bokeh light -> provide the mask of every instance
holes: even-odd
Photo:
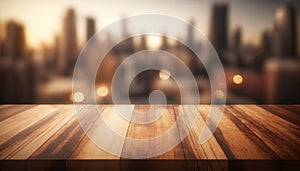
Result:
[[[224,98],[224,92],[221,90],[216,90],[214,93],[215,98],[219,100]]]
[[[243,77],[241,75],[237,74],[238,75],[234,75],[233,80],[234,83],[237,84],[242,84],[243,80]]]
[[[75,92],[73,96],[74,101],[77,102],[82,102],[84,99],[84,94],[80,92]]]
[[[166,80],[170,78],[170,74],[169,71],[165,70],[161,70],[159,73],[159,77],[163,80]]]
[[[108,95],[108,91],[107,87],[103,86],[100,86],[97,90],[97,94],[102,97],[104,97]]]

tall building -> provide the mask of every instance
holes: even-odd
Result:
[[[238,52],[240,49],[242,45],[242,31],[241,27],[237,27],[233,35],[233,50],[236,52]]]
[[[276,10],[274,28],[274,39],[273,44],[274,42],[273,51],[274,55],[277,56],[287,58],[296,58],[297,54],[297,46],[296,21],[296,17],[295,10],[292,5],[288,4],[287,4],[280,7]]]
[[[272,33],[269,31],[267,30],[263,32],[261,36],[260,51],[260,56],[265,59],[270,57],[272,54]]]
[[[239,25],[235,30],[232,37],[232,46],[231,44],[233,54],[232,54],[234,58],[232,59],[231,57],[231,61],[235,61],[234,62],[238,67],[242,67],[243,65],[242,50],[241,52],[242,44],[242,29]]]
[[[162,43],[160,49],[163,50],[168,51],[169,47],[168,41],[168,37],[164,35],[162,37]]]
[[[192,19],[191,18],[190,23],[188,27],[187,34],[187,38],[186,42],[189,47],[192,48],[193,48],[194,45],[195,47],[194,35],[194,31],[193,27],[195,24],[194,20]]]
[[[212,44],[221,58],[222,62],[225,62],[223,56],[224,51],[227,50],[228,22],[228,7],[226,3],[215,3],[212,10],[211,24],[210,27],[210,40]]]
[[[144,33],[142,36],[141,34],[141,38],[140,49],[142,50],[146,50],[147,48],[146,36]]]
[[[87,41],[94,35],[95,31],[95,26],[96,28],[95,21],[93,18],[89,17],[86,19],[86,39]]]
[[[67,75],[71,75],[73,72],[74,67],[76,63],[78,53],[77,52],[77,41],[76,22],[76,15],[74,9],[70,8],[71,9],[68,9],[65,16],[63,20],[63,26],[62,45],[62,58],[60,63],[60,67],[62,74]]]
[[[0,103],[30,103],[34,102],[35,98],[36,82],[35,76],[36,72],[35,65],[31,58],[31,56],[27,53],[25,37],[24,28],[21,24],[11,21],[6,24],[5,50],[5,57],[0,60],[0,82],[2,83],[1,87],[0,96]]]
[[[61,58],[61,54],[60,49],[61,44],[60,39],[60,37],[57,33],[57,35],[55,35],[54,40],[55,43],[52,48],[53,48],[53,67],[55,70],[55,72],[57,72],[58,66],[58,62]]]
[[[134,48],[133,37],[132,37],[127,38],[128,36],[129,36],[128,27],[127,29],[127,24],[126,20],[122,20],[122,26],[121,24],[122,33],[122,37],[128,39],[126,39],[121,42],[116,46],[115,45],[113,52],[114,50],[114,52],[117,57],[121,57],[125,54],[130,54],[130,55],[134,53]]]
[[[201,65],[199,59],[197,58],[192,50],[199,50],[200,46],[196,45],[196,41],[194,37],[195,37],[194,33],[194,29],[195,23],[194,19],[190,19],[189,22],[188,29],[187,27],[187,32],[186,43],[187,47],[183,47],[183,49],[186,54],[185,62],[189,67],[193,74],[199,74],[200,69]]]
[[[16,59],[19,59],[25,56],[25,35],[23,26],[21,24],[11,21],[7,23],[6,29],[5,52],[5,56]]]

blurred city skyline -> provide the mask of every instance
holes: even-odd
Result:
[[[0,38],[3,37],[5,29],[5,23],[11,20],[21,23],[26,26],[25,32],[27,45],[35,49],[41,49],[43,44],[51,45],[55,43],[55,35],[59,35],[62,31],[61,24],[61,18],[64,16],[65,10],[71,7],[76,11],[76,21],[78,40],[81,47],[86,41],[85,32],[85,21],[87,17],[91,17],[95,19],[96,23],[96,31],[100,30],[104,27],[122,18],[142,14],[152,13],[168,15],[182,19],[188,22],[193,19],[196,27],[208,37],[211,14],[211,9],[214,3],[226,2],[229,7],[229,30],[228,34],[232,35],[235,28],[240,27],[243,29],[242,44],[250,44],[258,46],[260,42],[261,35],[264,31],[273,29],[274,21],[274,14],[279,6],[287,3],[291,3],[297,11],[300,7],[300,2],[295,0],[286,1],[282,0],[268,1],[270,0],[257,1],[245,0],[241,1],[237,0],[199,1],[192,0],[184,1],[174,0],[160,1],[156,0],[150,1],[119,1],[115,0],[109,1],[100,1],[90,0],[86,1],[66,0],[60,1],[56,0],[46,1],[28,0],[20,1],[13,0],[9,1],[0,1]],[[296,13],[298,38],[298,43],[300,39],[299,29],[300,31],[300,13]],[[298,44],[298,51],[300,48],[300,44]]]
[[[2,85],[0,92],[0,103],[72,103],[73,101],[89,103],[90,99],[86,91],[72,91],[72,78],[77,58],[85,43],[98,31],[115,22],[117,26],[92,40],[94,49],[84,54],[85,61],[82,71],[84,78],[88,78],[92,68],[101,54],[114,43],[118,43],[106,55],[102,63],[98,68],[95,83],[95,92],[98,103],[112,103],[111,85],[113,76],[118,66],[131,55],[143,50],[163,50],[175,55],[188,67],[196,80],[202,103],[217,103],[225,98],[227,103],[300,103],[300,55],[299,2],[275,1],[186,1],[170,0],[166,2],[153,1],[143,2],[136,1],[124,2],[113,1],[109,2],[49,1],[44,2],[30,0],[23,2],[12,1],[5,3],[0,0],[0,81]],[[164,92],[169,103],[178,103],[181,99],[179,90],[168,70],[148,70],[137,75],[130,85],[130,100],[134,103],[148,103],[150,93],[155,90],[160,90]],[[142,34],[131,36],[131,33],[145,33],[137,25],[124,18],[147,13],[162,14],[181,19],[187,22],[185,27],[173,27],[177,34],[171,35],[172,31],[166,29],[165,21],[155,21],[157,31],[156,35]],[[207,72],[213,70],[218,69],[209,54],[202,56],[206,61],[198,60],[196,54],[188,48],[197,48],[199,52],[205,52],[207,43],[213,46],[222,62],[225,74],[226,84],[216,84],[220,87],[212,92],[210,79]],[[131,64],[124,68],[121,79],[124,83],[128,82],[127,78],[147,59],[152,58],[145,54],[145,59]],[[161,56],[161,60],[158,65],[170,65],[176,68],[174,61],[167,61],[165,56]],[[143,25],[143,29],[153,28],[153,23],[143,19],[139,24]],[[196,26],[206,37],[201,38],[201,34],[191,27]],[[121,42],[116,42],[121,37],[129,37]],[[88,90],[89,86],[83,89]]]

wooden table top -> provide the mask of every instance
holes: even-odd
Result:
[[[114,105],[104,105],[98,106],[99,110],[109,123],[116,126],[125,136],[133,138],[147,138],[162,134],[176,119],[176,112],[179,108],[183,108],[186,115],[197,114],[197,120],[194,127],[188,136],[178,145],[165,154],[145,160],[131,160],[112,155],[97,147],[83,131],[77,119],[73,105],[0,105],[0,170],[50,170],[58,168],[64,170],[97,170],[101,168],[105,170],[199,170],[247,170],[247,168],[265,168],[262,170],[288,170],[300,167],[300,105],[226,105],[222,119],[212,137],[202,145],[197,143],[198,137],[208,116],[210,105],[168,105],[166,110],[161,119],[151,124],[141,125],[133,123],[126,123],[119,119],[114,118],[115,109]],[[142,149],[127,148],[126,139],[124,140],[122,153],[132,153]],[[145,110],[150,106],[144,105],[135,105],[134,108],[138,110]],[[143,150],[151,151],[150,147]],[[82,107],[88,109],[89,106]]]

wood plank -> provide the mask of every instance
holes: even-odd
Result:
[[[228,168],[227,156],[226,155],[217,141],[214,135],[212,135],[208,140],[207,142],[201,145],[204,151],[206,156],[209,161],[210,166],[212,170],[227,170]],[[193,106],[197,111],[197,118],[195,126],[192,130],[195,136],[193,137],[194,141],[196,140],[197,142],[193,143],[199,146],[201,144],[198,144],[198,140],[203,130],[205,125],[206,125],[205,120],[203,120],[203,118],[200,113],[200,111],[203,112],[203,109],[200,109],[205,106],[208,108],[211,106],[207,105],[195,105],[197,106]],[[201,159],[202,158],[198,156],[197,159]]]
[[[67,161],[71,156],[73,152],[76,148],[85,135],[85,134],[80,125],[77,119],[77,116],[73,116],[61,129],[54,134],[39,148],[33,153],[27,162],[26,169],[29,170],[34,170],[37,168],[40,170],[67,170]],[[85,105],[76,115],[84,114],[86,117],[82,120],[81,124],[87,126],[94,122],[94,113],[90,113],[91,105]],[[102,105],[101,109],[105,108]]]
[[[91,129],[89,130],[89,134],[93,137],[94,142],[99,142],[103,145],[107,145],[104,147],[107,150],[113,149],[116,153],[116,156],[108,155],[106,154],[108,153],[101,153],[101,155],[105,155],[102,157],[107,157],[107,159],[114,159],[121,155],[122,150],[125,139],[127,132],[129,126],[129,122],[119,115],[117,108],[113,105],[107,105],[105,109],[101,114],[101,118],[99,117],[95,122]],[[103,137],[105,137],[105,141],[103,141]],[[115,136],[115,135],[119,135],[120,136]],[[104,142],[108,142],[109,143],[104,143]]]
[[[147,141],[147,143],[142,144],[138,144],[127,138],[142,139],[153,138],[161,135],[171,127],[175,122],[175,115],[173,110],[173,106],[168,105],[165,111],[158,121],[147,124],[142,124],[130,123],[130,124],[122,153],[123,156],[148,156],[147,160],[133,160],[121,159],[121,170],[181,170],[185,170],[185,158],[181,143],[169,151],[159,156],[149,158],[150,156],[154,155],[154,151],[164,147],[165,144],[158,144],[151,142]],[[164,138],[163,142],[168,141],[175,142],[179,140],[179,136],[177,128]],[[149,108],[142,105],[135,105],[135,109],[141,111],[147,111]],[[160,105],[154,105],[153,108],[155,112],[155,108],[164,108]]]
[[[128,160],[108,153],[97,146],[85,133],[78,122],[77,117],[72,110],[72,105],[0,105],[0,170],[55,170],[59,169],[68,170],[185,170],[252,170],[263,168],[267,170],[286,170],[299,167],[300,152],[300,105],[226,105],[221,122],[211,138],[204,144],[198,144],[198,140],[209,114],[210,105],[168,105],[166,110],[159,120],[149,124],[142,124],[130,123],[120,116],[113,105],[99,106],[100,113],[93,113],[90,105],[84,105],[78,114],[83,117],[81,124],[89,128],[88,133],[95,136],[98,141],[104,138],[108,140],[110,149],[119,149],[119,154],[147,154],[151,156],[155,148],[163,148],[164,144],[160,145],[154,143],[141,146],[135,144],[128,138],[144,139],[158,136],[168,130],[173,123],[178,122],[176,129],[165,141],[178,141],[191,126],[188,121],[197,116],[196,122],[192,130],[182,142],[169,151],[159,156],[141,160]],[[117,133],[127,138],[117,138],[103,129],[105,123]],[[134,105],[135,110],[144,111],[148,110],[149,105]],[[179,112],[183,108],[183,120],[179,120]],[[156,110],[163,106],[155,105]],[[209,127],[213,123],[208,120]],[[155,109],[152,115],[157,115]]]
[[[73,152],[85,134],[81,127],[81,126],[78,121],[76,115],[74,115],[61,129],[51,136],[51,138],[46,141],[30,158],[31,159],[57,159],[66,160],[70,158]],[[92,106],[88,105],[86,105],[76,114],[84,114],[86,117],[82,120],[81,124],[86,126],[87,125],[94,122],[93,114],[89,113],[90,107]],[[105,109],[102,105],[101,110]]]
[[[12,104],[11,104],[0,104],[0,114],[6,110],[12,108],[16,106]]]
[[[300,105],[294,105],[296,104],[292,105],[276,105],[282,108],[284,108],[298,115],[299,117],[300,113]]]
[[[190,106],[174,105],[174,108],[175,118],[177,121],[178,132],[181,140],[183,136],[187,134],[189,130],[191,131],[182,142],[182,147],[185,155],[185,159],[190,160],[196,159],[207,160],[207,157],[201,145],[198,145],[197,138],[193,131],[192,133],[193,125],[191,125],[189,121],[190,121],[196,117],[198,112],[194,110],[193,111],[193,106]],[[183,119],[182,120],[176,119],[180,117],[179,116]],[[196,126],[196,122],[195,125],[193,126]]]
[[[295,112],[291,110],[297,108],[295,107],[289,107],[288,109],[285,107],[283,107],[287,105],[259,105],[260,107],[281,118],[286,120],[287,121],[300,126],[300,111],[299,113],[295,113]]]
[[[23,111],[27,110],[35,106],[36,105],[17,105],[19,106],[13,105],[0,105],[0,122],[16,114],[18,114]]]
[[[142,124],[130,123],[129,130],[128,128],[127,138],[125,141],[125,145],[123,149],[122,154],[123,156],[130,155],[146,155],[151,156],[152,154],[146,152],[148,151],[144,149],[159,148],[156,144],[146,144],[148,145],[144,147],[142,146],[135,146],[138,144],[136,144],[128,138],[135,139],[146,139],[153,138],[157,136],[161,135],[166,131],[174,124],[175,120],[175,115],[173,111],[173,107],[168,105],[164,113],[159,120],[156,121],[148,124]],[[166,159],[184,159],[184,155],[183,151],[179,150],[180,151],[182,152],[178,153],[175,153],[175,151],[172,151],[162,155]],[[179,137],[177,130],[174,132],[167,137],[169,141],[177,141]],[[144,106],[135,105],[135,109],[142,111],[144,107]],[[163,106],[159,105],[154,105],[154,108],[163,108]],[[157,159],[163,157],[161,156],[157,156],[159,157],[154,157]],[[144,110],[147,112],[148,108]],[[179,149],[172,149],[174,150],[178,150]],[[163,145],[165,144],[160,144]],[[176,147],[179,148],[181,147]]]
[[[246,117],[250,123],[256,127],[251,127],[259,137],[282,159],[300,159],[300,155],[299,153],[300,149],[299,126],[293,124],[289,122],[281,117],[279,117],[260,107],[255,105],[235,105],[235,108],[239,110],[233,113],[237,114],[242,111],[245,119]]]
[[[197,109],[194,105],[187,105],[181,106],[183,105],[176,105],[178,106],[174,106],[174,113],[175,111],[177,121],[179,121],[177,125],[178,125],[178,131],[180,136],[186,135],[187,131],[190,130],[190,132],[182,142],[182,147],[185,153],[186,163],[186,168],[189,170],[222,170],[220,165],[217,161],[215,157],[211,160],[209,162],[208,157],[208,155],[205,150],[206,150],[202,145],[198,143],[198,136],[200,132],[203,127],[203,122],[199,121],[199,113]],[[179,118],[182,117],[183,119],[182,124]],[[194,125],[193,126],[193,121],[195,121]],[[212,151],[207,151],[210,152]]]
[[[9,104],[0,104],[0,111],[2,111],[4,109],[9,108],[15,105]]]
[[[44,118],[54,111],[60,106],[57,105],[39,105],[37,106],[32,108],[28,110],[22,112],[16,115],[14,115],[1,122],[0,123],[0,128],[1,132],[0,137],[0,149],[4,148],[3,144],[24,130],[30,127]]]
[[[1,148],[4,148],[4,150],[0,150],[2,158],[9,158],[9,160],[3,160],[1,163],[1,169],[6,170],[26,170],[26,159],[33,153],[35,149],[39,147],[34,141],[35,139],[38,140],[39,134],[39,133],[43,134],[48,129],[46,128],[53,125],[51,124],[56,122],[52,119],[54,113],[60,112],[65,110],[60,110],[62,111],[57,111],[49,113],[48,116],[44,117],[44,118],[25,129],[16,135],[12,138],[7,140],[4,144],[1,145]],[[57,107],[57,110],[62,108],[61,107]],[[26,148],[30,146],[34,148]],[[18,106],[13,106],[16,107]]]
[[[72,152],[74,150],[84,134],[84,133],[81,129],[76,117],[74,115],[64,126],[49,139],[39,148],[38,148],[30,158],[30,160],[64,160],[68,159]]]
[[[233,116],[229,109],[229,105],[224,108],[224,111],[222,119],[218,126],[217,130],[215,131],[216,135],[215,136],[224,151],[229,159],[237,159],[235,158],[242,159],[276,159],[277,156],[273,154],[263,142],[249,129],[242,123]],[[200,112],[204,119],[206,120],[208,116],[209,112],[208,106],[203,106],[203,108],[199,108],[205,110]],[[225,146],[226,144],[228,149],[224,150]],[[212,124],[209,121],[208,124]]]
[[[80,170],[84,169],[93,170],[120,170],[119,161],[120,157],[111,154],[107,152],[99,147],[86,135],[85,136],[76,149],[73,153],[68,163],[68,168],[72,170]],[[111,128],[119,134],[126,137],[127,130],[129,126],[129,122],[128,122],[120,116],[113,105],[107,105],[101,114],[103,121]],[[89,131],[91,137],[103,139],[104,137],[106,141],[110,142],[111,147],[107,147],[116,149],[120,146],[116,146],[121,144],[120,153],[123,146],[125,139],[117,139],[110,134],[107,130],[103,129],[103,123],[99,117],[92,126]]]
[[[54,134],[60,129],[75,115],[75,111],[74,110],[73,105],[64,105],[60,108],[57,109],[59,110],[51,113],[55,114],[50,116],[51,118],[45,122],[34,131],[28,136],[27,135],[26,139],[29,139],[24,145],[19,148],[19,152],[18,150],[14,155],[10,157],[10,159],[17,160],[25,160],[27,159],[41,146]],[[25,141],[25,139],[22,140]]]
[[[250,130],[242,123],[233,116],[228,109],[226,105],[223,115],[222,119],[214,133],[215,137],[228,158],[229,160],[228,167],[229,171],[233,169],[244,170],[248,168],[244,166],[249,166],[248,162],[255,161],[259,161],[263,159],[266,160],[277,160],[278,157],[273,153],[267,145],[262,141]],[[268,165],[263,167],[267,170],[280,170],[280,162],[272,162]],[[208,116],[210,110],[208,106],[203,106],[200,111],[200,113],[204,120],[207,120]],[[262,163],[258,162],[253,164],[251,170],[257,167]],[[208,121],[209,128],[213,122]]]
[[[72,160],[72,159],[77,160],[93,160],[102,159],[106,160],[119,159],[119,157],[106,152],[99,147],[87,136],[85,136],[78,146],[72,154],[73,155],[69,158]]]
[[[4,159],[10,158],[19,151],[23,149],[23,147],[27,145],[28,144],[32,144],[33,140],[37,140],[35,138],[47,130],[50,125],[54,123],[54,124],[59,120],[55,119],[57,118],[56,114],[60,112],[59,110],[64,111],[63,107],[56,107],[58,108],[54,111],[50,113],[42,119],[15,135],[11,138],[6,140],[1,146],[0,156]],[[20,159],[27,159],[25,156],[25,158],[21,157]],[[31,155],[34,152],[35,151],[31,151]]]

